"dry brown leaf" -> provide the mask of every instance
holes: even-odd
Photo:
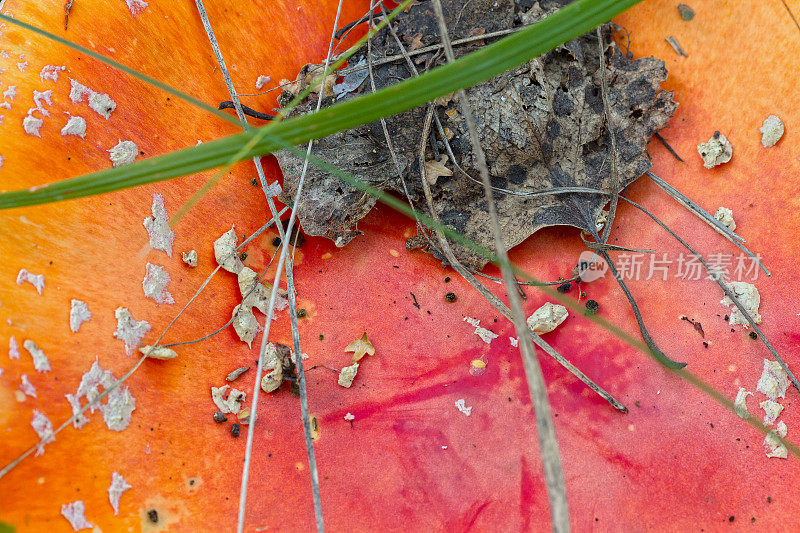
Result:
[[[453,171],[445,166],[448,160],[448,156],[444,155],[439,161],[433,160],[425,162],[425,172],[427,181],[431,185],[435,185],[440,176],[444,176],[448,177],[453,175]]]
[[[355,363],[364,357],[365,354],[374,355],[375,350],[371,342],[367,338],[366,331],[362,336],[362,337],[351,342],[345,349],[346,352],[354,352],[351,362]]]

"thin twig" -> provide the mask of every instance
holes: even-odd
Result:
[[[569,515],[563,471],[544,378],[532,344],[531,333],[527,326],[520,297],[512,280],[514,276],[503,241],[493,196],[488,168],[469,104],[464,89],[459,89],[458,97],[463,117],[470,135],[473,153],[476,158],[488,207],[489,216],[494,236],[495,246],[512,311],[513,322],[518,336],[531,399],[533,404],[539,438],[540,450],[549,497],[553,529],[557,532],[569,532]],[[432,0],[440,32],[446,58],[451,64],[455,60],[448,33],[440,0]],[[424,161],[420,161],[420,165],[424,166]]]
[[[681,162],[685,162],[677,153],[673,148],[659,132],[654,132],[653,134],[656,139],[660,141],[669,152],[674,156],[677,161]]]

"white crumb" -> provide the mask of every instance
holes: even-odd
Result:
[[[43,274],[33,274],[23,268],[18,273],[16,280],[17,285],[22,285],[22,283],[27,282],[33,285],[36,289],[39,295],[41,295],[45,286],[45,280]]]
[[[87,322],[92,318],[92,313],[89,311],[86,303],[80,300],[75,299],[71,299],[71,305],[69,321],[71,332],[78,332],[82,323]]]
[[[166,288],[170,281],[170,277],[165,268],[159,265],[154,265],[148,262],[146,265],[146,273],[143,279],[142,284],[143,291],[145,296],[154,300],[160,304],[174,304],[174,298]]]
[[[148,2],[141,0],[124,0],[133,17],[135,16],[145,9],[148,5]]]
[[[25,132],[29,135],[41,137],[39,130],[43,124],[43,120],[39,118],[35,117],[31,115],[26,115],[23,119],[22,125]]]
[[[472,407],[467,407],[465,404],[465,400],[463,399],[459,399],[455,401],[455,407],[466,416],[470,416],[471,414]]]
[[[355,419],[355,416],[349,412],[345,414],[343,418],[347,421],[351,421]]]
[[[42,81],[49,80],[56,82],[61,71],[65,70],[66,66],[49,65],[45,65],[41,70],[39,75]]]
[[[10,110],[12,109],[12,105],[11,104],[7,102],[2,102],[4,103],[0,103],[0,108],[8,110]]]
[[[766,456],[770,458],[774,457],[786,459],[788,456],[788,451],[785,445],[780,442],[777,437],[785,438],[787,434],[787,427],[783,421],[782,421],[777,424],[777,428],[769,432],[766,436],[764,441],[764,445]]]
[[[133,141],[123,141],[119,140],[118,144],[108,150],[110,159],[113,167],[119,167],[129,165],[133,163],[138,155],[138,147]]]
[[[23,346],[30,354],[33,360],[34,368],[39,372],[47,372],[51,370],[50,363],[47,357],[41,349],[31,340],[28,339],[23,342]]]
[[[533,333],[541,335],[552,331],[565,321],[568,316],[568,311],[564,306],[547,302],[535,311],[527,320],[527,324]]]
[[[782,411],[785,407],[780,404],[771,400],[767,400],[760,403],[760,407],[765,411],[765,415],[763,421],[764,425],[769,425],[775,422]]]
[[[33,385],[29,380],[26,374],[21,374],[21,380],[20,391],[26,395],[32,397],[37,398],[36,389]]]
[[[230,413],[236,413],[240,412],[242,408],[241,405],[246,399],[246,393],[233,388],[229,385],[225,385],[221,387],[211,387],[212,399],[219,410],[221,412],[225,414]]]
[[[84,529],[89,529],[94,528],[94,525],[87,521],[84,515],[85,511],[84,503],[80,500],[67,504],[62,505],[61,514],[68,520],[74,531],[78,531]]]
[[[698,152],[703,160],[705,168],[711,168],[727,162],[732,158],[732,146],[725,136],[718,131],[715,131],[713,136],[706,143],[700,143],[697,147]]]
[[[256,81],[255,86],[256,89],[260,89],[262,88],[271,81],[271,76],[260,75],[259,76]]]
[[[131,355],[135,349],[139,346],[143,337],[150,331],[151,327],[146,320],[136,321],[127,308],[120,307],[115,310],[115,316],[117,320],[117,328],[113,335],[116,338],[124,342],[126,354]]]
[[[740,418],[745,419],[749,418],[749,413],[747,409],[746,402],[746,397],[754,394],[748,391],[743,387],[739,387],[734,403],[734,411]]]
[[[261,329],[261,327],[254,315],[251,308],[240,304],[235,307],[232,313],[234,329],[238,337],[250,347],[252,346],[252,341]]]
[[[108,403],[99,407],[102,413],[104,422],[109,429],[116,431],[122,431],[127,428],[130,422],[133,410],[135,410],[135,400],[131,394],[129,388],[124,386],[119,386],[111,391],[106,398]]]
[[[230,382],[234,381],[240,377],[244,373],[249,370],[250,366],[246,366],[235,369],[226,376],[226,381]]]
[[[236,252],[238,241],[234,226],[228,231],[226,232],[215,241],[213,246],[216,260],[223,269],[233,273],[238,274],[244,266]]]
[[[780,118],[775,115],[770,115],[763,121],[763,125],[758,129],[762,136],[761,140],[763,147],[770,147],[776,144],[784,134],[784,125]]]
[[[340,372],[338,380],[338,384],[344,387],[349,388],[351,385],[357,374],[359,363],[356,362],[349,366],[343,367]]]
[[[736,224],[733,218],[733,213],[731,209],[724,207],[719,207],[714,216],[714,218],[720,222],[725,226],[732,231],[735,231],[736,227]]]
[[[509,337],[509,339],[511,346],[516,347],[518,347],[519,341],[520,340],[516,337]]]
[[[27,69],[28,65],[28,61],[20,61],[22,62],[18,62],[16,65],[20,72],[24,72]]]
[[[34,89],[33,98],[36,109],[40,112],[42,116],[49,116],[49,112],[44,108],[43,103],[50,105],[52,105],[52,90],[49,90],[41,92]],[[32,109],[29,113],[31,114]]]
[[[144,355],[146,355],[150,358],[163,360],[176,358],[178,354],[172,349],[160,346],[154,348],[150,345],[146,345],[139,348],[139,351]]]
[[[181,252],[183,262],[190,267],[196,267],[198,263],[198,255],[195,250],[191,250],[188,252]]]
[[[6,99],[12,100],[16,97],[17,93],[15,85],[9,85],[7,89],[4,91],[3,95],[4,99],[8,98]]]
[[[72,394],[67,393],[65,396],[72,410],[73,422],[74,428],[80,429],[84,425],[89,422],[89,418],[83,415],[84,414],[79,414],[82,408],[80,403],[78,399]]]
[[[114,510],[114,514],[117,515],[119,511],[119,503],[121,495],[126,491],[133,487],[117,472],[113,472],[111,483],[108,489],[109,501]]]
[[[744,282],[731,282],[728,285],[731,290],[744,308],[756,324],[761,324],[761,317],[759,313],[760,299],[760,295],[757,289],[754,285]],[[719,302],[726,306],[731,306],[731,310],[729,320],[729,325],[741,325],[748,329],[750,324],[745,316],[727,295]]]
[[[108,119],[116,108],[116,104],[113,99],[111,99],[109,95],[104,93],[99,93],[92,91],[89,96],[88,103],[89,107],[99,114],[101,116]]]
[[[70,135],[85,138],[86,130],[87,127],[85,119],[79,116],[70,116],[65,126],[61,130],[61,135],[64,136]]]
[[[46,444],[56,441],[52,423],[47,416],[37,410],[34,409],[31,425],[41,441],[37,445],[37,449],[36,456],[41,455],[44,451],[44,447]]]
[[[775,401],[779,397],[785,398],[786,392],[790,384],[787,374],[778,362],[765,359],[762,374],[757,384],[757,390],[763,393],[771,400]]]
[[[14,336],[9,337],[9,349],[8,353],[9,355],[9,359],[20,359],[19,346]]]
[[[243,300],[242,305],[249,308],[255,307],[265,314],[267,314],[272,289],[272,285],[258,282],[258,274],[248,267],[243,267],[238,274],[238,283]],[[288,307],[288,300],[281,295],[280,290],[276,297],[274,307],[274,311],[282,311]],[[277,320],[277,316],[273,313],[273,319]]]
[[[468,316],[464,317],[464,321],[475,327],[474,333],[480,337],[486,344],[490,344],[498,335],[487,329],[480,326],[480,321],[477,319]]]
[[[152,216],[145,218],[143,224],[149,234],[150,248],[165,251],[169,257],[172,257],[172,249],[174,238],[174,233],[170,227],[167,213],[165,208],[164,199],[161,194],[155,193],[153,199],[151,210]]]
[[[71,88],[69,96],[73,103],[78,103],[82,101],[86,97],[90,96],[94,91],[82,84],[71,78],[70,82],[71,84]]]

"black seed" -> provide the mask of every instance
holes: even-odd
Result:
[[[281,241],[280,237],[276,237],[278,236],[274,237],[272,241],[272,245],[276,247],[281,245]]]
[[[599,309],[599,304],[597,301],[593,300],[588,300],[585,305],[586,314],[591,315],[593,315],[597,313]]]
[[[233,437],[238,438],[240,434],[240,426],[238,423],[234,423],[231,427],[231,433]]]
[[[445,295],[445,297],[446,301],[450,302],[454,302],[458,299],[457,298],[455,294],[456,293],[450,292]]]
[[[571,283],[563,283],[557,287],[557,291],[563,294],[564,293],[568,293],[571,289]]]
[[[258,186],[258,180],[255,178],[254,177],[251,181],[251,184],[254,186]]]
[[[148,518],[152,523],[158,523],[158,515],[157,510],[153,509],[152,509],[147,512]]]
[[[298,318],[302,318],[306,316],[307,313],[305,309],[299,309],[297,312],[297,316]]]
[[[749,337],[754,340],[758,339],[758,336],[756,332],[755,331],[751,331],[749,334]]]
[[[247,257],[249,255],[245,252],[241,252],[239,258],[240,256],[240,260],[244,261]]]
[[[445,283],[449,283],[451,280],[451,278],[449,277],[445,277],[444,280]]]
[[[220,411],[218,411],[214,413],[213,418],[215,422],[220,423],[227,421],[227,417]]]

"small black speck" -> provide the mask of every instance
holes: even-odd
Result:
[[[749,334],[749,337],[754,340],[758,339],[758,335],[755,331],[751,331]]]
[[[733,522],[735,519],[736,518],[732,515],[733,516],[730,516],[728,520],[730,521],[728,522]]]
[[[218,411],[214,413],[213,418],[215,422],[220,423],[227,421],[227,417],[220,411]]]
[[[153,509],[152,509],[147,512],[148,519],[153,523],[158,523],[158,515],[157,510]]]
[[[726,314],[724,317],[724,321],[725,319],[726,323],[729,319],[729,315]]]
[[[258,180],[256,178],[252,178],[254,179],[251,179],[251,184],[254,186],[258,186]]]
[[[140,152],[139,150],[140,155],[144,156],[145,154],[145,152],[140,150]]]
[[[304,309],[299,309],[297,312],[297,316],[298,318],[302,318],[306,316],[307,313],[305,309],[303,308]]]
[[[707,343],[709,342],[703,341],[703,343],[702,343],[705,348],[708,348],[709,344]]]
[[[571,283],[563,283],[557,287],[557,291],[562,294],[567,293],[571,290]]]
[[[771,496],[768,496],[766,499],[767,503],[771,503],[772,500]]]
[[[322,334],[319,335],[319,339],[320,341],[324,340],[324,335]]]
[[[239,257],[240,259],[240,260],[244,261],[247,257],[248,256],[247,252],[241,252]]]
[[[277,237],[274,237],[272,241],[272,245],[276,247],[280,246],[281,242],[281,238],[276,236]]]
[[[448,276],[449,277],[445,277],[444,280],[445,283],[449,283],[451,280],[452,279]]]
[[[234,423],[231,427],[231,433],[233,437],[238,438],[240,434],[240,426],[238,423]]]
[[[457,299],[457,297],[454,292],[450,292],[445,295],[445,297],[446,301],[451,302],[455,302]]]
[[[586,314],[591,315],[593,315],[597,313],[599,309],[599,304],[597,301],[593,300],[588,300],[585,305]]]

